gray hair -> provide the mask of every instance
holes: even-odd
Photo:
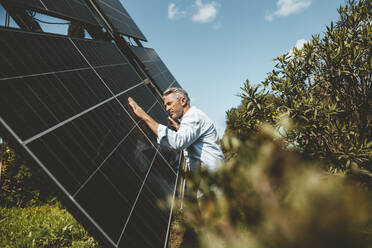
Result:
[[[190,105],[190,99],[187,92],[181,88],[171,87],[173,88],[169,88],[163,93],[163,97],[164,97],[173,93],[176,95],[177,99],[181,99],[181,98],[185,97],[187,101],[187,104]]]

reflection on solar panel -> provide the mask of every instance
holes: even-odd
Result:
[[[85,23],[91,24],[96,26],[100,26],[99,25],[94,15],[87,5],[83,0],[57,0],[59,1],[53,0],[0,0],[0,3],[5,3],[9,5],[13,5],[22,7],[30,9],[44,13],[54,16],[62,18],[67,18],[67,19],[79,21]]]
[[[181,87],[176,80],[162,61],[153,48],[136,47],[132,46],[131,49],[146,67],[146,69],[150,76],[161,90],[164,91],[170,87]]]
[[[103,14],[114,28],[116,30],[120,33],[142,40],[146,41],[145,37],[128,13],[122,5],[119,0],[96,0],[97,5]]]
[[[174,194],[178,176],[179,154],[173,151],[160,148],[154,143],[155,135],[128,111],[127,99],[130,95],[148,112],[161,123],[166,123],[167,116],[161,105],[128,63],[114,43],[70,38],[4,29],[0,29],[0,129],[7,131],[0,135],[9,140],[15,140],[31,159],[41,167],[66,194],[71,201],[70,211],[82,222],[93,228],[92,232],[97,238],[106,242],[108,247],[164,247],[169,229],[171,209],[158,208],[158,202]]]

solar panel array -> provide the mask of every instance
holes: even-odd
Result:
[[[0,3],[4,3],[8,5],[24,8],[36,11],[60,18],[77,21],[97,26],[100,26],[96,16],[84,0],[7,0],[0,0]],[[139,39],[140,40],[147,41],[147,39],[130,16],[119,0],[95,0],[93,2],[94,6],[98,8],[100,12],[109,23],[110,28],[122,34]]]
[[[92,25],[99,26],[97,19],[84,0],[23,0],[0,0],[0,3],[4,3],[13,6],[17,6],[44,13],[57,17],[64,18],[71,20],[79,21],[83,23],[87,23]]]
[[[157,205],[171,196],[175,197],[181,153],[157,145],[156,137],[146,124],[133,114],[127,103],[128,96],[134,98],[141,107],[160,123],[167,125],[167,115],[160,101],[147,86],[147,80],[137,74],[139,69],[137,63],[133,64],[132,54],[125,54],[126,50],[116,45],[116,37],[112,42],[70,38],[65,36],[28,32],[0,27],[0,135],[13,144],[21,153],[25,153],[33,163],[38,164],[66,195],[68,210],[106,247],[165,247],[167,240],[172,211],[171,207],[161,208]],[[115,32],[146,41],[145,37],[118,0],[95,0],[88,3],[84,0],[0,0],[7,7],[19,7],[61,18],[102,27],[100,23],[106,23],[108,28]],[[149,78],[162,91],[173,86],[180,86],[153,49],[140,47],[130,47],[145,66]]]
[[[160,89],[161,91],[165,91],[168,87],[181,87],[158,55],[155,50],[151,48],[139,47],[132,46],[131,49],[145,66],[147,71],[150,76]]]
[[[167,124],[167,115],[162,106],[114,43],[82,39],[76,39],[55,35],[33,33],[9,29],[0,28],[0,129],[7,131],[0,135],[9,140],[15,140],[20,146],[52,179],[64,192],[71,201],[70,211],[82,222],[91,227],[92,234],[107,242],[107,246],[116,247],[165,247],[172,209],[163,209],[158,206],[159,201],[165,201],[169,195],[174,196],[177,182],[180,153],[157,146],[155,136],[148,127],[132,113],[127,103],[127,98],[132,97],[160,123]]]

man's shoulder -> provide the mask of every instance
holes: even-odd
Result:
[[[209,117],[201,110],[194,106],[192,106],[185,115],[182,119],[183,120],[188,121],[190,120],[199,122],[200,121],[205,121],[209,122],[211,121]]]
[[[191,118],[189,117],[198,118],[205,116],[206,116],[205,113],[196,107],[194,106],[192,106],[186,113],[183,118],[183,119],[186,118]]]

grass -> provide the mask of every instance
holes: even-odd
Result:
[[[59,248],[59,247],[92,248],[99,247],[99,245],[69,213],[58,204],[51,205],[47,204],[46,205],[25,207],[25,208],[14,207],[8,208],[4,207],[0,207],[0,247],[6,248],[48,247]]]
[[[42,205],[29,206],[24,208],[18,207],[0,207],[0,248],[17,248],[46,247],[60,248],[64,247],[81,248],[100,248],[98,244],[73,217],[66,209],[63,209],[58,203],[52,205],[48,204]],[[179,248],[182,242],[184,229],[182,229],[183,217],[182,211],[178,211],[173,219],[168,248]]]

